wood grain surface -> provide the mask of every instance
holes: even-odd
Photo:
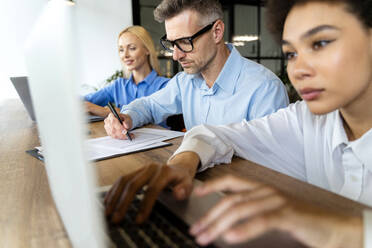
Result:
[[[51,195],[45,170],[42,162],[25,153],[25,151],[39,145],[38,133],[36,123],[31,121],[19,99],[0,101],[0,247],[72,247],[60,219]],[[289,194],[324,207],[351,215],[361,215],[362,210],[365,206],[316,187],[299,181],[287,176],[239,158],[234,158],[232,165],[219,165],[196,176],[200,179],[204,180],[230,173],[261,181],[267,184],[276,186],[280,189]],[[98,182],[100,186],[110,185],[120,176],[133,171],[151,162],[160,163],[165,163],[181,142],[182,138],[172,139],[173,146],[158,148],[147,151],[101,161],[91,165],[97,169]],[[91,137],[100,137],[106,135],[102,122],[88,124]]]

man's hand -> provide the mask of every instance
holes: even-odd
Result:
[[[168,186],[172,187],[173,194],[176,199],[182,200],[189,196],[192,190],[192,181],[196,173],[197,167],[199,163],[199,158],[195,153],[189,152],[185,152],[176,156],[166,165],[151,164],[125,176],[120,177],[108,192],[105,198],[104,203],[106,209],[105,214],[111,222],[118,223],[123,219],[129,206],[135,197],[136,193],[146,185],[147,185],[147,189],[139,211],[136,218],[136,223],[141,223],[147,219],[158,196],[163,189]]]
[[[126,133],[132,128],[132,120],[130,116],[128,115],[119,113],[119,116],[123,122],[123,126],[116,117],[111,113],[110,113],[106,119],[104,121],[104,127],[108,135],[116,139],[127,139]]]
[[[216,191],[228,191],[232,192],[225,197],[203,217],[190,228],[190,233],[196,237],[196,241],[201,245],[205,245],[220,237],[226,242],[231,244],[244,242],[254,238],[270,230],[275,229],[291,233],[294,238],[312,247],[362,247],[363,241],[363,227],[361,217],[352,217],[340,215],[294,199],[284,195],[273,188],[251,181],[230,175],[209,182],[195,189],[195,193],[200,196]]]

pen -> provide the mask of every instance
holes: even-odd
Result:
[[[111,102],[108,102],[108,106],[111,111],[114,115],[119,121],[121,124],[122,126],[123,124],[123,123],[117,112]],[[129,134],[129,131],[127,131],[126,135],[129,140],[132,141],[132,139]]]

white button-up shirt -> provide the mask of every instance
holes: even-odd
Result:
[[[241,157],[280,172],[362,203],[372,206],[372,129],[355,141],[348,140],[339,111],[335,111],[324,115],[315,115],[311,113],[305,102],[298,102],[263,118],[222,126],[214,126],[204,125],[193,128],[185,136],[183,142],[174,155],[186,151],[193,151],[199,155],[202,166],[200,170],[222,163],[230,163],[233,155]]]

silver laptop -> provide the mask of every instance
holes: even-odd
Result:
[[[26,109],[28,114],[31,119],[31,120],[36,121],[32,100],[29,87],[28,79],[25,75],[20,77],[11,77],[10,79],[18,94],[23,104]],[[99,116],[90,114],[87,114],[86,117],[88,122],[92,122],[103,121],[104,117]],[[50,102],[53,103],[53,101]]]
[[[41,143],[45,151],[45,166],[52,195],[64,226],[73,247],[110,247],[115,245],[109,237],[107,225],[103,217],[103,210],[100,205],[100,197],[97,193],[97,187],[94,167],[88,162],[85,147],[86,131],[82,105],[78,96],[78,84],[74,70],[76,67],[75,36],[73,8],[63,5],[63,1],[50,1],[47,9],[38,20],[26,44],[25,53],[26,67],[28,71],[29,86],[32,97]]]
[[[91,248],[112,247],[116,242],[108,234],[116,229],[106,224],[100,204],[101,196],[97,194],[98,188],[96,182],[94,167],[88,162],[85,147],[86,131],[82,105],[78,96],[78,85],[75,68],[77,68],[76,47],[76,27],[74,8],[64,4],[64,1],[48,1],[48,7],[38,19],[26,43],[25,58],[30,82],[29,86],[33,101],[41,143],[45,151],[45,166],[52,195],[64,226],[73,247]],[[219,195],[213,194],[201,199],[192,196],[189,200],[181,202],[175,201],[169,192],[165,192],[160,196],[160,201],[171,210],[185,224],[191,224],[213,205],[218,201]],[[118,229],[119,236],[127,241],[129,247],[138,247],[153,246],[140,243],[123,227]],[[177,220],[168,216],[162,218],[172,223]],[[122,225],[129,224],[125,220]],[[244,245],[242,247],[258,247]],[[163,243],[162,247],[167,246],[167,243]],[[185,244],[180,240],[179,245]],[[155,237],[159,234],[155,230]],[[163,227],[164,232],[168,227]],[[160,222],[160,218],[154,222]],[[280,246],[284,247],[295,247],[293,246]],[[141,230],[136,233],[143,233]]]

